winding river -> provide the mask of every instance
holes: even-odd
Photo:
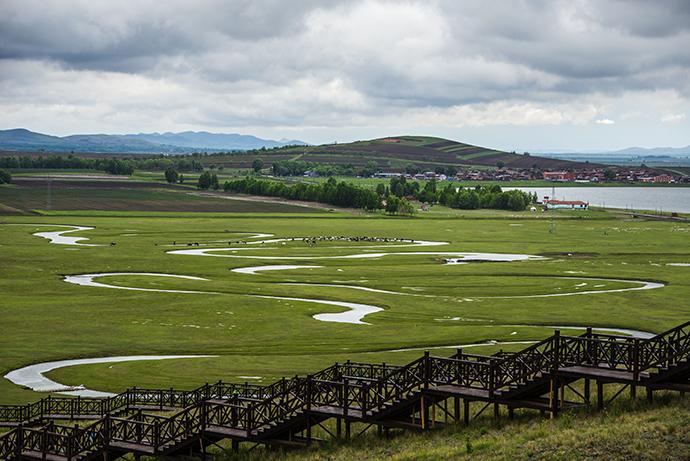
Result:
[[[218,254],[251,250],[270,250],[263,245],[307,240],[303,238],[284,238],[270,239],[275,235],[266,233],[243,233],[251,242],[238,242],[243,246],[228,248],[199,248],[167,251],[168,255],[177,255],[255,259],[289,260],[338,259],[369,259],[390,256],[435,256],[446,257],[445,264],[464,264],[480,262],[506,262],[544,260],[541,256],[521,254],[417,251],[405,252],[361,252],[332,256],[304,255],[295,256]],[[77,387],[69,387],[45,378],[44,373],[63,367],[88,364],[135,361],[216,357],[205,355],[176,355],[162,356],[153,355],[149,356],[126,356],[65,360],[30,365],[10,372],[4,377],[14,383],[41,392],[58,392],[70,395],[86,397],[107,397],[113,394]],[[210,279],[193,276],[163,273],[131,272],[111,272],[68,275],[63,277],[65,282],[81,286],[124,290],[187,294],[210,294],[219,295],[224,293],[209,291],[157,289],[107,284],[94,280],[101,277],[124,276],[166,277],[203,282]],[[348,308],[344,312],[315,314],[313,318],[318,321],[370,325],[362,319],[370,314],[382,311],[383,307],[367,304],[309,298],[246,294],[250,297],[312,303]],[[540,294],[517,296],[494,296],[476,297],[481,299],[502,298],[532,298],[598,294],[663,288],[663,283],[634,280],[552,276],[557,278],[588,281],[629,283],[637,286],[605,290],[587,290],[562,293]],[[52,244],[86,246],[103,246],[94,244],[79,243],[89,238],[68,236],[64,234],[95,229],[87,226],[27,224],[37,226],[69,228],[65,230],[33,233],[33,235],[48,239]],[[232,272],[249,276],[261,276],[261,272],[303,269],[318,269],[324,266],[279,264],[232,268]],[[314,286],[328,288],[343,288],[371,292],[405,296],[444,297],[440,295],[406,293],[347,284],[320,284],[276,282],[277,285]],[[479,347],[496,344],[530,344],[535,341],[493,341],[489,342],[443,346],[406,348],[372,352],[397,352],[432,349]],[[361,245],[358,249],[372,248],[417,247],[442,246],[449,242],[422,241],[395,239],[396,244],[386,245]],[[597,328],[597,331],[643,338],[651,337],[654,333],[613,327]],[[513,325],[482,325],[482,327],[538,327],[582,330],[586,328],[575,326]],[[352,249],[352,246],[332,246],[328,248]]]
[[[213,355],[141,355],[139,356],[122,356],[63,360],[40,363],[31,365],[9,372],[4,377],[15,384],[25,387],[37,392],[55,392],[66,395],[85,397],[111,397],[115,394],[87,389],[83,386],[67,386],[56,382],[43,375],[46,373],[61,368],[80,365],[141,361],[218,357]]]

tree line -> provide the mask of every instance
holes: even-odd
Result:
[[[273,176],[301,176],[308,171],[313,172],[320,176],[326,177],[331,176],[354,176],[370,177],[381,170],[375,161],[369,161],[364,167],[356,167],[351,164],[342,165],[334,164],[321,164],[312,162],[297,160],[283,160],[271,163]]]
[[[131,175],[135,169],[144,170],[165,170],[170,168],[179,171],[200,171],[204,168],[198,159],[179,157],[131,158],[87,158],[70,155],[66,157],[57,155],[44,157],[16,156],[0,157],[0,168],[9,169],[86,169],[102,171],[112,174],[125,175]]]
[[[381,209],[382,205],[380,198],[375,191],[365,187],[361,187],[344,181],[338,181],[332,177],[325,182],[313,184],[309,183],[303,183],[287,184],[282,182],[260,179],[252,177],[247,177],[243,179],[225,182],[223,190],[256,195],[280,197],[289,199],[324,203],[343,207],[358,208],[369,210]]]
[[[388,187],[383,183],[377,184],[376,191],[380,196],[413,197],[421,202],[436,203],[458,209],[478,209],[482,208],[493,209],[500,209],[518,211],[524,210],[527,206],[537,201],[537,195],[517,190],[503,191],[499,185],[485,186],[477,186],[473,188],[461,188],[451,183],[442,188],[438,187],[437,181],[433,180],[428,181],[422,189],[418,181],[407,181],[405,177],[391,178]]]
[[[323,203],[350,208],[360,208],[370,211],[382,209],[390,214],[411,215],[416,211],[408,199],[412,198],[421,202],[436,203],[458,209],[478,209],[482,208],[521,211],[537,200],[537,195],[516,190],[504,191],[498,185],[464,188],[449,184],[440,189],[436,180],[428,181],[422,188],[417,181],[407,181],[404,177],[392,178],[388,186],[383,183],[378,184],[375,190],[343,181],[338,181],[332,177],[321,183],[300,183],[291,184],[249,176],[242,179],[225,182],[223,186],[224,191]],[[202,189],[219,189],[218,176],[206,170],[199,178],[198,187]]]

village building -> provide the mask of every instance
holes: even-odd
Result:
[[[675,182],[673,176],[668,174],[662,174],[653,177],[653,182],[656,183],[670,183]]]
[[[574,173],[565,171],[554,171],[550,172],[546,171],[543,174],[543,178],[544,180],[560,182],[566,182],[573,181],[577,178]]]
[[[589,204],[586,202],[577,200],[573,201],[549,199],[545,199],[543,203],[546,209],[588,209]]]

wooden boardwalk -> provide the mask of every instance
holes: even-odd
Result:
[[[364,423],[383,432],[391,428],[427,430],[456,420],[466,423],[489,408],[497,418],[505,406],[509,418],[517,408],[536,410],[554,417],[564,409],[595,404],[600,409],[605,407],[604,386],[611,383],[623,385],[614,398],[628,387],[633,398],[640,387],[651,400],[655,390],[690,391],[690,321],[660,334],[645,340],[623,336],[594,334],[590,328],[582,336],[563,336],[557,330],[553,336],[515,353],[500,353],[490,356],[467,354],[460,350],[450,357],[435,357],[428,353],[404,366],[349,362],[336,364],[310,375],[280,380],[267,386],[223,383],[207,384],[193,390],[131,388],[112,398],[45,398],[32,404],[0,406],[0,425],[12,427],[10,431],[0,437],[0,460],[21,460],[78,461],[99,458],[105,461],[128,454],[154,456],[182,454],[204,454],[207,446],[229,438],[235,451],[242,442],[296,448],[316,441],[312,433],[316,426],[334,437],[351,437],[351,423]],[[60,424],[56,421],[93,419],[92,423],[81,426]],[[327,419],[335,422],[333,432],[322,425]],[[175,412],[170,416],[160,416],[160,412]],[[596,392],[596,398],[591,397],[592,384]],[[577,389],[571,386],[576,382],[583,383]]]

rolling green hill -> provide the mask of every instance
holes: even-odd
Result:
[[[513,153],[467,144],[442,138],[418,136],[398,136],[341,144],[332,144],[317,146],[301,146],[261,151],[212,156],[206,159],[205,163],[230,168],[249,168],[254,159],[260,158],[269,166],[271,162],[285,160],[298,160],[322,164],[331,164],[363,166],[370,161],[376,162],[377,166],[387,171],[403,171],[406,165],[412,164],[426,170],[432,170],[438,166],[445,166],[483,168],[495,168],[499,162],[507,167],[520,168],[561,169],[575,169],[595,166],[594,164],[567,161]]]

